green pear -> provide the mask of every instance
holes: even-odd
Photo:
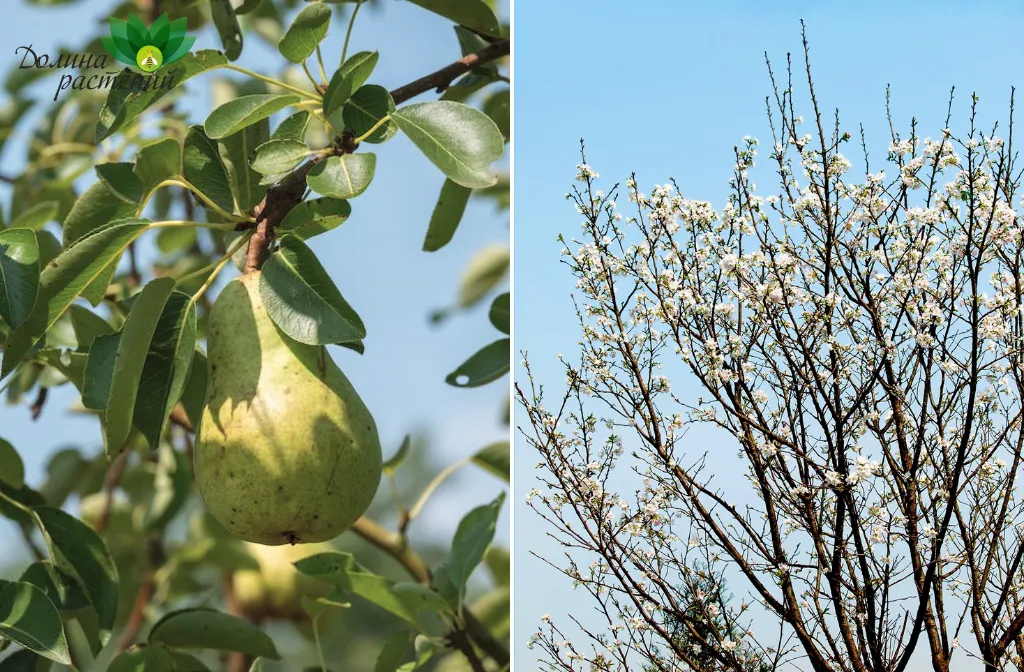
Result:
[[[248,618],[257,622],[269,618],[294,621],[301,621],[309,618],[302,605],[302,597],[313,598],[327,596],[331,590],[330,585],[300,572],[295,568],[294,563],[308,556],[335,550],[332,545],[326,543],[295,546],[268,546],[249,543],[246,550],[259,562],[260,570],[240,570],[233,574],[234,598],[243,614]]]
[[[237,538],[266,545],[312,543],[332,539],[352,526],[371,504],[381,479],[382,455],[375,421],[346,376],[340,371],[323,346],[302,345],[282,332],[273,322],[260,298],[258,270],[231,281],[221,292],[208,316],[208,387],[194,451],[194,475],[210,514]]]

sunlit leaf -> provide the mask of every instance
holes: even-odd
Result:
[[[495,184],[497,177],[490,171],[490,165],[504,153],[504,139],[494,122],[485,114],[464,104],[451,101],[435,101],[404,106],[392,113],[391,117],[399,127],[425,155],[433,163],[448,177],[457,183],[470,188],[482,188]]]

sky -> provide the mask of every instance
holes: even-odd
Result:
[[[397,449],[406,433],[426,432],[435,471],[509,435],[501,413],[510,385],[509,377],[475,390],[448,386],[443,378],[474,352],[500,336],[486,317],[490,300],[435,327],[429,320],[431,312],[454,303],[462,271],[477,250],[509,239],[508,212],[499,212],[491,200],[472,201],[451,244],[436,253],[420,251],[428,221],[444,177],[406,138],[400,136],[377,148],[377,171],[369,190],[352,202],[353,214],[342,227],[309,241],[325,268],[368,327],[365,356],[333,346],[330,351],[375,417],[386,459]],[[393,89],[461,57],[452,24],[409,3],[390,1],[360,12],[348,52],[380,49],[380,59],[371,81]],[[28,484],[39,487],[49,455],[67,445],[79,446],[90,455],[102,447],[98,424],[93,417],[76,416],[66,411],[79,397],[70,385],[53,390],[40,420],[32,423],[27,406],[0,405],[0,436],[15,444],[25,461]],[[82,27],[104,23],[114,2],[86,0],[60,7],[32,7],[19,0],[8,0],[0,27],[0,73],[17,66],[16,47],[31,44],[37,54],[54,53],[58,43],[77,46],[84,40]],[[436,492],[411,530],[413,538],[449,540],[461,516],[509,489],[506,483],[471,466],[463,469]],[[237,64],[253,70],[275,75],[283,58],[254,35]],[[185,84],[195,97],[179,105],[191,112],[190,123],[202,123],[209,111],[209,85],[201,77]],[[334,21],[323,47],[327,64],[339,62],[345,25]],[[0,522],[0,560],[24,552],[8,524]],[[22,164],[23,147],[14,141],[4,150],[3,172],[15,172]],[[194,49],[221,48],[216,34],[210,28],[198,33]],[[496,543],[509,546],[509,508],[507,503],[498,524]],[[50,100],[60,75],[54,74],[31,90],[41,98]],[[10,192],[0,190],[5,209]],[[30,131],[22,125],[19,135],[23,138]],[[390,497],[383,485],[377,495]],[[414,101],[431,100],[430,93]]]
[[[575,359],[579,334],[571,298],[575,280],[560,260],[559,233],[569,238],[579,232],[579,219],[565,195],[573,186],[581,138],[586,140],[588,163],[601,174],[598,187],[606,190],[635,171],[641,192],[676,178],[685,197],[711,201],[719,210],[724,203],[735,159],[731,150],[748,134],[762,139],[760,159],[765,161],[771,144],[764,99],[772,91],[764,58],[767,50],[778,78],[789,51],[802,66],[800,19],[806,20],[817,100],[829,118],[838,106],[843,127],[855,133],[863,122],[873,166],[885,160],[889,139],[885,110],[885,86],[892,84],[892,111],[898,127],[907,132],[912,115],[918,119],[921,136],[937,137],[944,124],[950,87],[955,85],[954,120],[966,120],[972,91],[980,95],[979,120],[987,132],[994,120],[1006,120],[1011,87],[1023,84],[1024,43],[1020,38],[1024,7],[1008,2],[939,2],[880,2],[838,3],[770,2],[697,3],[680,0],[634,0],[628,4],[606,0],[521,0],[515,4],[516,136],[514,185],[515,349],[527,351],[536,380],[546,384],[548,398],[560,397],[566,385],[557,354]],[[525,646],[545,613],[562,626],[571,625],[567,613],[596,625],[588,595],[537,557],[561,560],[563,549],[547,537],[548,525],[524,503],[528,491],[537,486],[535,467],[538,457],[518,433],[515,438],[514,523],[516,584],[513,619],[516,669],[536,669],[537,652]],[[697,395],[692,380],[673,379],[673,389],[689,399]],[[729,463],[713,456],[708,467],[727,477]],[[697,432],[690,437],[715,447],[721,436]],[[517,406],[514,422],[521,426],[527,419]],[[523,371],[517,353],[514,370],[518,381]]]

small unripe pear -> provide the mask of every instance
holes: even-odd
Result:
[[[308,616],[302,606],[302,597],[314,598],[326,596],[331,590],[331,586],[298,571],[293,563],[312,555],[333,550],[332,546],[326,543],[294,546],[270,546],[248,543],[247,550],[260,564],[260,570],[242,570],[234,573],[233,580],[235,601],[245,616],[257,622],[267,618],[295,621],[305,620]]]
[[[210,312],[208,328],[208,387],[194,452],[194,470],[198,487],[212,516],[240,539],[267,545],[310,543],[330,540],[345,531],[368,509],[381,479],[382,455],[376,426],[368,409],[323,346],[304,345],[290,338],[275,325],[260,299],[258,270],[233,280],[223,289]]]

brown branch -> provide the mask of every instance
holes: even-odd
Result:
[[[432,89],[441,92],[445,89],[458,77],[483,64],[501,58],[510,54],[511,44],[509,40],[502,39],[491,44],[479,51],[469,54],[449,65],[441,69],[391,91],[391,95],[397,105]]]
[[[109,523],[114,503],[114,492],[124,471],[126,464],[127,456],[127,452],[122,452],[111,464],[108,470],[104,485],[104,491],[106,495],[104,505],[96,524],[95,531],[102,536]]]
[[[146,539],[145,543],[146,551],[146,567],[124,630],[118,641],[118,650],[123,651],[129,648],[140,631],[145,620],[145,610],[150,603],[156,587],[155,575],[157,571],[166,561],[166,554],[164,549],[162,536],[156,534]]]
[[[147,570],[140,585],[124,630],[118,641],[118,651],[124,651],[129,648],[140,631],[145,618],[145,609],[149,603],[155,587],[154,574],[153,570]]]
[[[31,418],[34,421],[40,417],[48,396],[48,388],[44,386],[40,386],[36,400],[30,408]]]

